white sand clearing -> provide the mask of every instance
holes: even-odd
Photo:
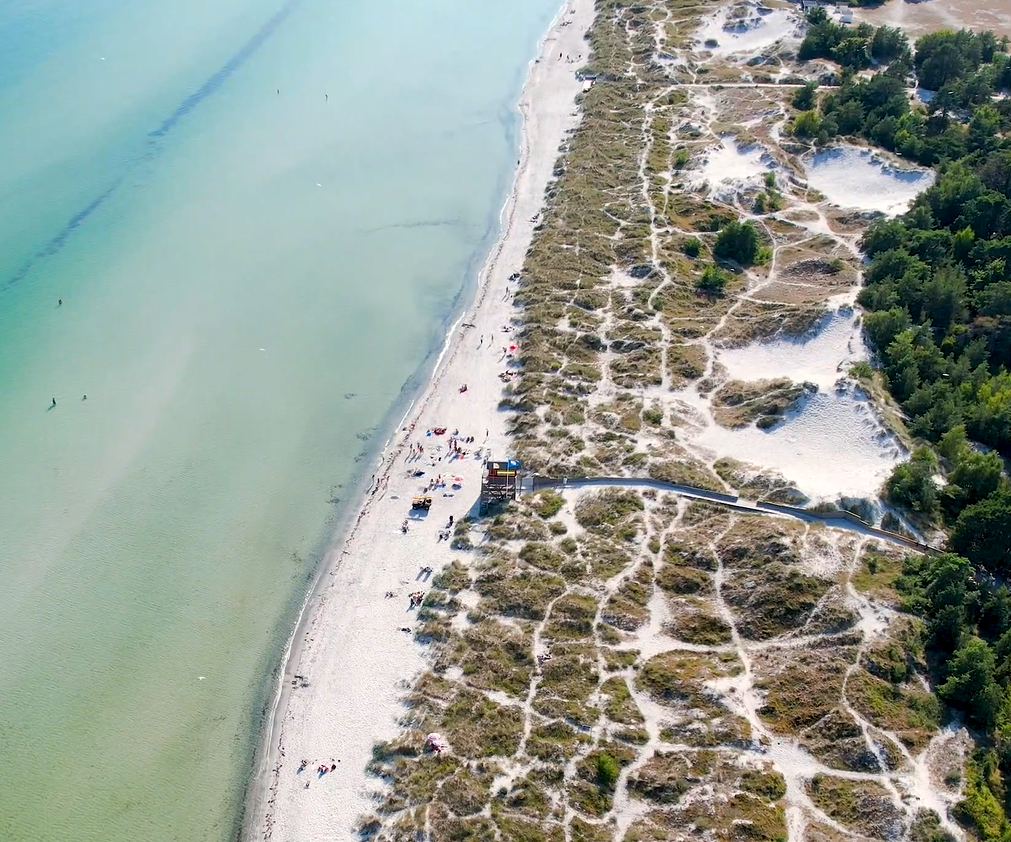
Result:
[[[799,21],[795,13],[784,9],[769,10],[764,8],[760,10],[752,4],[744,4],[740,6],[734,6],[735,16],[731,17],[732,7],[726,6],[704,20],[700,28],[695,34],[697,49],[709,51],[715,56],[726,56],[738,53],[758,54],[782,39],[796,35]],[[744,8],[747,12],[739,18],[735,12]]]
[[[888,162],[881,154],[850,146],[843,145],[811,155],[804,160],[810,186],[822,193],[830,202],[843,208],[853,208],[895,215],[905,212],[914,198],[933,183],[935,176],[933,171],[906,165],[899,166]]]
[[[781,474],[813,501],[824,500],[834,501],[842,497],[873,499],[878,495],[885,480],[904,455],[904,451],[894,438],[885,431],[867,397],[851,383],[845,383],[838,391],[820,392],[808,398],[779,424],[765,431],[753,426],[738,430],[728,430],[713,424],[695,438],[699,444],[721,456],[728,456]]]
[[[856,313],[850,305],[834,306],[813,332],[797,339],[779,339],[775,341],[751,344],[745,347],[721,349],[716,352],[718,361],[726,368],[729,379],[752,380],[771,379],[783,376],[783,372],[788,371],[795,382],[812,382],[822,390],[831,389],[841,375],[846,374],[850,365],[859,360],[867,359],[868,353],[856,321]]]
[[[414,614],[409,607],[409,594],[429,588],[419,568],[431,566],[436,574],[454,556],[448,542],[437,539],[450,517],[463,518],[477,501],[483,455],[508,458],[504,413],[498,412],[502,384],[497,376],[509,365],[502,350],[513,342],[513,334],[506,329],[512,315],[509,275],[520,270],[562,139],[578,120],[572,104],[582,87],[571,64],[557,61],[557,53],[588,54],[584,36],[593,18],[593,0],[571,0],[557,17],[530,72],[520,103],[525,128],[514,189],[503,210],[504,232],[482,274],[475,304],[453,331],[430,383],[391,441],[346,541],[330,552],[323,577],[306,605],[281,682],[281,692],[259,781],[251,796],[248,837],[283,842],[317,842],[351,838],[358,819],[370,810],[377,783],[365,776],[374,743],[397,736],[404,690],[425,664],[423,649],[413,640]],[[440,474],[451,482],[435,491],[433,509],[424,517],[410,518],[410,498]],[[448,435],[458,428],[460,438],[474,436],[475,443],[461,443],[467,457],[451,460],[447,446]],[[421,442],[425,456],[414,460],[410,445]],[[426,436],[427,429],[445,426],[448,434]],[[321,774],[317,767],[334,763],[337,770]],[[462,489],[453,489],[453,476],[462,477]],[[409,517],[409,532],[400,531],[404,519]],[[298,773],[302,759],[309,763]]]
[[[763,175],[774,167],[771,158],[761,145],[755,144],[740,146],[733,137],[721,137],[720,144],[709,147],[704,154],[704,161],[694,182],[697,185],[708,184],[714,197],[725,199],[731,198],[749,186],[761,186]]]
[[[765,431],[753,425],[736,431],[721,427],[713,421],[708,401],[700,397],[694,389],[686,389],[680,396],[696,410],[701,423],[689,433],[690,441],[716,457],[728,456],[783,475],[809,498],[835,500],[841,496],[873,498],[897,462],[904,458],[904,448],[886,430],[865,393],[846,377],[851,364],[868,356],[855,311],[847,305],[831,310],[815,334],[796,340],[783,339],[734,349],[714,349],[717,361],[726,368],[728,379],[755,381],[786,376],[796,382],[813,382],[819,392],[805,399],[778,424]]]

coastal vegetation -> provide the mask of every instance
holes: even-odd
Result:
[[[841,65],[839,84],[823,95],[817,108],[815,91],[803,87],[795,96],[793,105],[799,112],[791,127],[796,136],[817,138],[823,146],[837,136],[857,136],[928,167],[955,161],[969,154],[994,145],[1000,130],[1007,127],[1011,108],[1001,94],[1011,88],[1011,73],[1006,39],[999,39],[991,32],[945,31],[924,35],[911,47],[902,31],[885,26],[876,29],[864,23],[854,29],[830,21],[823,7],[817,7],[808,14],[809,29],[798,53],[802,59],[823,58]],[[919,86],[933,93],[925,109],[911,106],[906,80],[915,72]],[[875,62],[879,71],[869,75],[856,73]]]
[[[426,596],[419,638],[432,645],[432,670],[412,688],[401,739],[377,748],[372,770],[389,785],[363,830],[382,839],[651,840],[665,839],[785,840],[789,812],[799,813],[813,838],[953,839],[953,805],[971,828],[992,820],[994,764],[985,753],[966,760],[969,742],[964,729],[940,729],[949,709],[962,710],[975,685],[968,652],[944,675],[936,671],[925,594],[938,591],[916,577],[932,563],[823,527],[752,516],[652,492],[540,492],[467,526],[468,543]],[[581,97],[582,122],[564,145],[518,284],[518,373],[506,387],[502,408],[511,412],[513,439],[526,466],[543,474],[647,476],[792,502],[804,498],[782,478],[727,457],[710,462],[689,445],[690,413],[671,397],[690,383],[728,427],[774,426],[812,387],[787,381],[734,381],[714,363],[710,349],[772,336],[802,334],[818,321],[829,298],[854,285],[857,262],[845,239],[803,226],[820,199],[791,176],[805,147],[791,152],[771,142],[769,112],[785,127],[798,107],[818,121],[810,140],[820,138],[824,90],[808,77],[779,89],[726,88],[744,69],[721,59],[696,60],[691,33],[719,4],[661,0],[635,5],[598,0],[587,71],[596,81]],[[732,137],[738,149],[761,143],[776,171],[730,195],[694,180],[712,149]],[[927,449],[892,492],[937,507],[922,482],[938,464]],[[964,460],[965,513],[983,501],[987,474],[951,440],[949,453]],[[825,225],[856,240],[865,221],[819,204]],[[869,34],[869,49],[898,61],[902,51],[889,31]],[[437,755],[419,750],[430,732],[445,735],[448,750]],[[976,522],[1000,530],[990,511],[978,511]],[[715,115],[700,126],[698,99]],[[962,644],[979,634],[967,617]],[[929,778],[930,804],[924,804],[921,775]],[[946,690],[939,697],[928,690],[931,676]],[[660,57],[679,53],[685,61],[665,65]]]
[[[908,462],[898,466],[886,484],[886,497],[927,523],[940,521],[950,529],[950,554],[905,560],[897,585],[904,609],[926,618],[923,643],[931,661],[938,699],[961,714],[980,736],[964,777],[964,795],[956,814],[982,840],[1003,840],[1010,836],[1008,776],[1011,772],[1011,666],[1010,590],[1001,582],[1011,557],[1011,488],[1004,465],[1011,452],[1011,301],[1006,266],[1011,235],[1011,142],[1005,136],[1011,116],[1004,94],[1011,86],[1007,41],[990,32],[944,31],[922,36],[911,50],[897,32],[856,31],[868,48],[860,50],[816,9],[801,54],[832,58],[845,66],[841,87],[822,98],[815,121],[820,143],[838,133],[862,136],[875,144],[938,170],[937,182],[917,198],[905,216],[873,222],[860,243],[870,262],[859,301],[867,310],[865,332],[879,355],[885,384],[905,412],[910,431],[931,445],[915,448]],[[934,92],[925,109],[910,109],[904,80],[913,71],[921,87]],[[866,65],[876,41],[882,41],[874,58],[887,67],[869,79],[859,79],[849,71]],[[805,93],[798,105],[814,116],[813,97]]]
[[[1011,592],[1006,585],[979,576],[966,558],[950,553],[933,557],[907,559],[896,585],[903,594],[903,607],[926,618],[924,641],[936,662],[938,697],[951,707],[960,711],[982,737],[966,770],[966,796],[959,806],[960,816],[982,840],[1002,840],[1011,832],[1011,824],[1006,817],[1008,800],[1007,778],[1011,772],[1011,619]]]
[[[793,106],[803,110],[792,121],[793,134],[826,143],[837,134],[855,135],[939,171],[935,184],[921,194],[903,217],[873,221],[860,243],[870,262],[859,301],[866,310],[865,333],[879,355],[884,382],[906,416],[909,431],[938,449],[916,449],[908,463],[898,466],[884,489],[890,501],[913,512],[923,523],[942,522],[952,529],[952,546],[992,571],[1003,569],[1005,552],[987,549],[1009,532],[1011,509],[1003,460],[1011,455],[1011,289],[1006,278],[1011,228],[1011,143],[1002,135],[1011,124],[1009,100],[994,97],[1011,87],[1011,64],[1006,41],[989,32],[945,31],[924,35],[911,47],[897,29],[839,26],[819,8],[808,14],[809,27],[799,56],[829,58],[843,65],[842,83],[815,103],[818,91],[807,85],[794,95]],[[905,84],[910,73],[935,94],[925,108],[911,108]],[[852,60],[857,53],[880,63],[879,72],[865,78],[849,72],[866,64]],[[849,43],[856,38],[865,44],[862,52]],[[982,529],[982,538],[969,539],[972,529]]]
[[[567,495],[556,509],[554,492],[513,504],[495,519],[517,536],[557,521],[567,527],[547,540],[484,541],[438,577],[425,603],[425,638],[434,641],[433,668],[410,691],[402,738],[376,748],[371,771],[388,783],[375,817],[363,820],[363,831],[380,839],[478,839],[497,832],[505,839],[669,839],[690,826],[722,839],[785,840],[787,809],[801,806],[791,792],[805,792],[807,821],[836,823],[873,838],[926,823],[943,835],[942,818],[908,805],[894,793],[909,784],[906,757],[944,755],[943,774],[960,777],[963,746],[956,734],[937,738],[941,710],[922,686],[929,629],[910,616],[896,616],[883,632],[866,631],[860,622],[886,606],[865,595],[857,612],[845,595],[850,587],[878,582],[870,568],[893,584],[903,564],[888,549],[818,528],[772,521],[655,493],[607,491]],[[780,735],[799,738],[806,761],[771,762],[762,749]],[[443,734],[449,749],[441,754],[421,751],[425,733]],[[637,803],[631,825],[619,832],[618,819],[630,799]],[[908,560],[909,571],[927,562]]]

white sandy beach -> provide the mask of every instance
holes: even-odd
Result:
[[[429,384],[388,444],[382,463],[343,543],[336,544],[325,561],[323,577],[306,605],[284,674],[260,779],[253,782],[247,827],[249,838],[290,842],[351,838],[358,819],[369,811],[378,782],[365,775],[374,744],[397,736],[404,692],[425,664],[425,651],[414,639],[415,613],[409,609],[409,593],[428,589],[418,570],[429,565],[437,573],[455,554],[438,536],[450,517],[463,518],[476,503],[484,457],[509,458],[505,414],[497,409],[502,395],[503,348],[513,342],[510,274],[520,270],[563,137],[578,121],[574,100],[583,86],[574,73],[584,62],[559,60],[559,54],[586,57],[590,48],[583,38],[593,18],[593,0],[570,0],[556,18],[531,69],[519,106],[525,124],[514,189],[503,210],[503,233],[482,273],[474,304],[454,329]],[[400,530],[413,496],[438,475],[463,477],[462,490],[437,489],[429,516],[411,520],[407,535]],[[450,460],[447,443],[454,429],[461,438],[474,437],[466,458]],[[412,461],[410,444],[424,443],[425,458]],[[320,776],[317,766],[337,762],[337,770]],[[426,436],[427,429],[446,427],[446,436]],[[309,761],[306,770],[297,772],[302,759]],[[422,479],[411,476],[418,469],[426,471]]]

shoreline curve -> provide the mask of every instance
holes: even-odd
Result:
[[[411,400],[380,451],[374,472],[367,485],[361,480],[352,505],[348,506],[308,590],[285,648],[257,747],[240,819],[240,840],[271,840],[277,825],[281,772],[286,760],[286,723],[293,699],[292,680],[307,671],[301,667],[307,644],[332,604],[325,598],[338,571],[347,571],[346,560],[358,540],[379,517],[371,507],[386,498],[394,467],[432,404],[458,395],[456,388],[443,385],[454,371],[473,329],[468,327],[490,316],[501,317],[501,312],[489,313],[490,305],[499,304],[498,311],[512,309],[507,270],[501,268],[506,255],[520,245],[515,271],[519,271],[535,222],[520,215],[533,201],[539,214],[560,144],[581,114],[571,108],[581,87],[572,64],[546,61],[564,33],[566,42],[582,44],[594,17],[594,0],[565,0],[538,44],[535,58],[529,62],[526,78],[516,108],[520,116],[518,159],[509,191],[499,214],[499,234],[482,265],[469,305],[461,295],[462,306],[451,323],[428,376]],[[500,421],[493,440],[505,439],[504,419],[497,409],[501,386],[492,386],[493,402],[482,407],[482,423],[487,425],[486,445],[490,448],[492,420]],[[537,121],[554,118],[552,137],[537,137]],[[317,827],[319,837],[333,838],[332,816],[326,816],[327,827]],[[363,787],[369,784],[363,764],[351,770]],[[563,115],[552,111],[562,99],[569,104]],[[424,650],[411,637],[409,642],[420,659]],[[488,298],[493,290],[504,293],[500,300]],[[378,715],[377,705],[365,705],[371,715]],[[403,687],[394,685],[392,694],[399,699]],[[300,837],[305,839],[306,829],[299,829]]]

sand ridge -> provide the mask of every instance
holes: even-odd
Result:
[[[525,126],[513,190],[503,210],[503,232],[482,273],[474,306],[455,324],[428,387],[390,440],[347,537],[326,556],[322,578],[307,601],[282,678],[274,721],[269,732],[260,780],[253,782],[245,835],[249,839],[310,841],[351,836],[360,817],[370,809],[376,784],[365,773],[375,743],[396,736],[403,693],[425,665],[423,651],[414,640],[409,593],[428,590],[422,566],[438,570],[453,557],[449,542],[438,539],[450,516],[463,518],[476,502],[484,456],[507,457],[506,415],[497,408],[502,394],[499,376],[510,364],[504,352],[513,341],[510,275],[520,269],[538,217],[560,144],[579,118],[573,103],[583,84],[574,72],[588,52],[584,37],[594,17],[593,0],[571,0],[558,13],[532,65],[519,105]],[[427,516],[410,516],[410,498],[440,474],[451,481],[433,491],[434,503]],[[475,442],[459,444],[468,454],[462,459],[450,454],[447,441],[454,430]],[[447,427],[443,436],[426,435],[428,429]],[[411,445],[422,443],[425,455],[415,457]],[[454,489],[451,477],[462,477],[462,489]],[[406,517],[410,524],[406,534],[400,527]],[[321,766],[338,768],[322,774]]]

